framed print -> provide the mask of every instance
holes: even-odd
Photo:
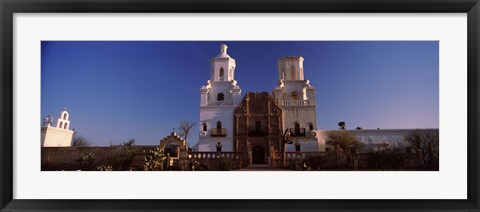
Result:
[[[415,211],[428,210],[479,211],[478,156],[478,25],[479,1],[348,1],[232,1],[102,1],[42,1],[2,1],[2,74],[1,211],[103,210],[260,211],[290,210],[294,211],[397,210]]]

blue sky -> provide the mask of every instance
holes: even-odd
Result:
[[[56,119],[64,106],[69,109],[71,125],[79,134],[87,138],[96,146],[106,146],[113,142],[117,144],[135,137],[137,144],[155,145],[183,120],[195,121],[198,126],[200,94],[199,89],[209,79],[210,59],[219,54],[220,41],[91,41],[43,41],[42,45],[41,84],[41,112],[43,117],[49,113]],[[251,91],[271,91],[277,84],[277,60],[284,56],[304,56],[304,75],[316,89],[317,107],[317,125],[319,129],[337,129],[338,121],[345,121],[349,130],[359,126],[365,129],[420,128],[439,128],[439,54],[437,41],[292,41],[285,42],[252,41],[226,41],[229,55],[235,59],[237,64],[235,78],[242,89],[242,96]],[[191,144],[198,142],[198,127],[186,141]]]

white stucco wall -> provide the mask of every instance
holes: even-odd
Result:
[[[233,151],[233,110],[238,106],[220,106],[218,107],[202,107],[200,108],[199,137],[198,151],[216,151],[216,145],[219,140],[222,144],[222,151]],[[222,122],[222,128],[225,128],[227,131],[227,137],[211,137],[211,129],[216,129],[217,124],[218,120]],[[207,123],[207,130],[205,133],[203,130],[203,123]]]
[[[45,147],[66,147],[71,146],[72,139],[73,137],[74,131],[70,130],[62,129],[50,126],[46,126],[48,127],[42,127],[41,130],[41,145]]]
[[[283,99],[288,100],[292,100],[291,97],[291,93],[294,91],[296,91],[298,96],[297,98],[299,98],[296,100],[307,100],[306,95],[305,82],[303,81],[285,81],[284,84],[283,92],[285,97],[287,97]]]
[[[316,127],[316,109],[313,105],[312,107],[282,107],[283,127],[283,131],[288,128],[294,128],[295,126],[295,122],[298,122],[300,124],[300,128],[305,128],[306,132],[309,131],[309,123],[313,123],[313,128],[315,131]]]
[[[209,90],[208,95],[208,102],[216,102],[217,100],[217,95],[218,93],[222,93],[224,94],[224,98],[223,102],[233,102],[233,99],[231,94],[231,90],[233,87],[232,82],[212,82],[212,86]]]

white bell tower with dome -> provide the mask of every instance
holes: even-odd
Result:
[[[283,131],[289,128],[295,144],[287,145],[287,151],[293,151],[297,150],[306,151],[324,151],[324,145],[319,145],[317,139],[318,129],[317,131],[316,114],[315,87],[311,86],[309,80],[305,80],[304,75],[303,64],[304,58],[300,56],[287,56],[279,59],[278,64],[278,71],[279,81],[278,85],[273,91],[273,96],[277,104],[282,110]]]
[[[233,111],[239,104],[241,100],[241,89],[234,77],[236,69],[236,65],[235,61],[227,52],[228,46],[223,43],[220,47],[220,54],[211,59],[211,63],[210,78],[205,85],[201,87],[200,92],[201,98],[200,103],[199,142],[197,147],[197,151],[207,151],[209,152],[216,151],[216,146],[219,141],[222,145],[222,151],[233,151]]]

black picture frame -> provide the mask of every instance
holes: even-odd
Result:
[[[411,211],[479,211],[479,132],[478,96],[480,88],[479,79],[479,20],[480,6],[478,0],[410,0],[406,1],[392,0],[339,0],[335,1],[327,0],[257,0],[253,1],[241,0],[224,1],[218,0],[87,0],[83,1],[75,0],[0,0],[1,14],[1,51],[2,55],[0,59],[1,68],[1,96],[2,102],[0,110],[1,121],[0,164],[0,211],[68,211],[74,209],[78,211],[215,211],[358,211],[388,210]],[[13,137],[13,112],[15,108],[13,101],[13,13],[97,13],[139,12],[146,13],[201,13],[205,12],[254,13],[260,12],[273,13],[285,12],[308,13],[366,13],[467,13],[468,23],[468,148],[468,198],[464,200],[279,200],[126,200],[25,200],[13,199],[13,159],[12,155]]]

